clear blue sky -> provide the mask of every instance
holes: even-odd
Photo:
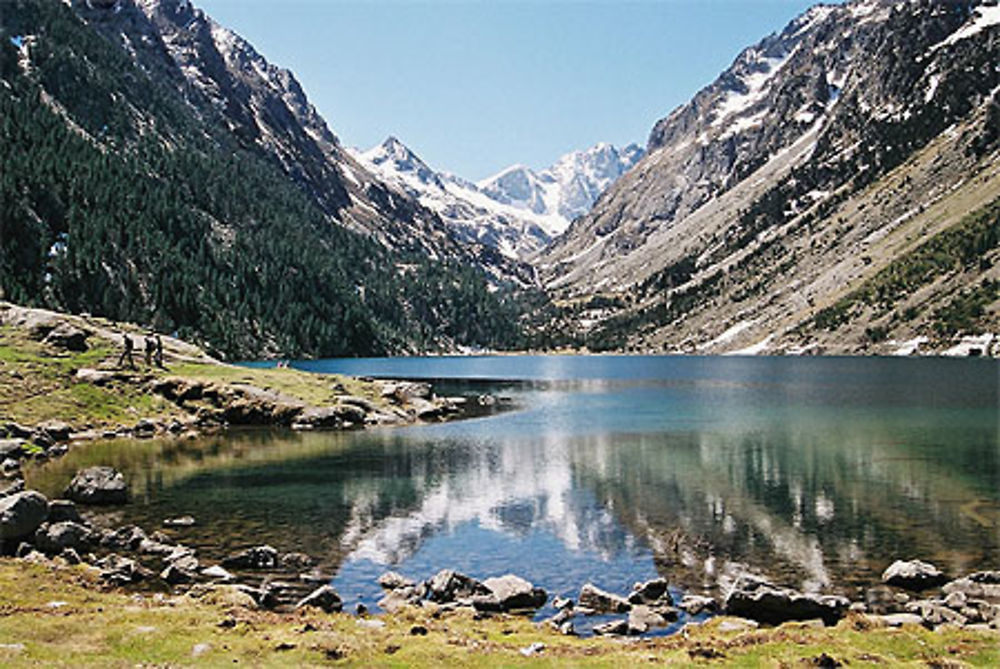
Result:
[[[803,0],[670,0],[635,2],[494,1],[490,2],[354,0],[194,0],[196,6],[250,41],[270,62],[291,69],[341,142],[366,149],[394,134],[433,166],[477,181],[515,162],[542,168],[564,153],[601,142],[645,144],[651,125],[713,80],[741,50],[778,29],[814,3]]]

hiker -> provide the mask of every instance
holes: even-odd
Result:
[[[136,370],[136,368],[132,354],[134,346],[131,337],[127,334],[123,334],[123,350],[117,364],[118,368],[122,368],[126,359],[128,360],[129,366],[132,370]]]
[[[155,336],[155,365],[161,369],[165,369],[163,361],[163,344],[161,336],[157,333]]]
[[[150,334],[147,334],[144,339],[145,345],[144,351],[145,355],[145,363],[147,367],[152,367],[152,360],[155,348],[155,342]]]

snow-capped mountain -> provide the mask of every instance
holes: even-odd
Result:
[[[620,150],[608,143],[601,143],[588,149],[565,154],[552,166],[537,173],[522,165],[512,166],[477,184],[479,190],[495,200],[539,215],[556,218],[559,227],[553,231],[560,235],[573,219],[588,213],[600,195],[643,156],[644,149],[633,143]]]
[[[590,149],[565,155],[549,168],[537,173],[524,166],[515,166],[477,184],[448,173],[435,171],[394,136],[366,152],[354,150],[352,156],[387,182],[401,189],[438,214],[460,241],[493,247],[509,258],[524,259],[541,250],[551,239],[564,231],[573,218],[587,212],[602,192],[642,156],[642,149],[633,144],[620,151],[609,144],[600,144]]]

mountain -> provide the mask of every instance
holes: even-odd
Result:
[[[601,194],[636,163],[645,154],[641,147],[631,144],[620,150],[608,143],[601,143],[589,149],[566,154],[550,167],[537,173],[522,165],[512,166],[477,184],[479,191],[496,201],[544,217],[550,221],[548,231],[555,236],[563,233],[572,220],[587,213]]]
[[[985,351],[998,328],[1000,148],[1000,9],[996,3],[854,0],[841,5],[818,5],[738,56],[730,68],[688,102],[654,124],[645,157],[618,181],[537,260],[540,272],[575,327],[575,343],[597,348],[706,352],[909,352],[923,350]]]
[[[600,144],[590,149],[566,154],[553,166],[537,174],[524,166],[515,166],[477,184],[448,173],[435,171],[395,137],[389,137],[380,145],[365,152],[354,152],[355,158],[387,182],[403,190],[440,216],[456,238],[466,243],[479,243],[496,249],[510,259],[527,260],[568,227],[571,219],[588,211],[599,194],[639,159],[643,150],[633,144],[620,151],[609,144]]]
[[[382,354],[520,345],[520,312],[512,297],[481,270],[482,251],[457,242],[434,212],[365,170],[343,149],[290,72],[271,65],[247,43],[183,0],[19,0],[3,3],[0,28],[0,297],[17,302],[141,323],[203,343],[227,357]]]

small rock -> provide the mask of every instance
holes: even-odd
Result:
[[[520,649],[519,651],[522,655],[526,657],[530,657],[541,654],[546,648],[545,644],[540,642],[535,642],[528,646]]]
[[[715,629],[720,632],[742,632],[756,629],[760,626],[756,621],[743,618],[729,618],[721,621]]]
[[[116,529],[105,531],[101,541],[101,545],[112,550],[133,551],[138,550],[144,541],[148,540],[148,538],[143,530],[137,526],[131,525],[127,525]]]
[[[128,488],[123,475],[112,467],[102,466],[88,468],[77,472],[66,491],[66,497],[78,503],[98,505],[114,505],[128,503]]]
[[[627,634],[629,630],[629,623],[625,620],[617,620],[598,625],[593,628],[593,633],[596,635],[613,635],[622,636]]]
[[[173,585],[192,582],[195,578],[195,574],[174,564],[170,564],[160,573],[160,577],[168,584]]]
[[[623,597],[604,591],[590,583],[586,583],[581,589],[580,595],[578,599],[579,604],[584,607],[590,608],[598,612],[606,612],[621,613],[628,612],[632,605]]]
[[[339,595],[333,587],[325,584],[298,602],[295,606],[296,609],[306,607],[314,607],[319,608],[327,613],[332,613],[342,611],[342,601]]]
[[[415,625],[410,628],[409,633],[410,636],[427,636],[428,632],[427,628],[421,625]]]
[[[16,493],[23,492],[25,488],[25,484],[23,479],[19,478],[8,481],[0,481],[0,498],[7,497]]]
[[[364,616],[368,614],[368,608],[364,603],[360,602],[355,606],[355,611],[356,615],[360,616]]]
[[[194,526],[196,522],[194,517],[188,515],[175,518],[164,519],[163,524],[166,527],[181,528]]]
[[[667,605],[671,605],[673,603],[668,591],[668,583],[666,579],[661,577],[642,583],[636,583],[633,588],[633,592],[629,596],[628,601],[633,604],[646,604],[661,601]]]
[[[35,543],[40,550],[48,554],[58,554],[67,549],[82,550],[85,544],[90,543],[91,532],[86,526],[70,521],[64,521],[55,523],[44,524],[35,532]]]
[[[574,599],[557,596],[553,600],[552,605],[555,609],[560,610],[574,607]]]
[[[72,548],[66,548],[60,553],[60,557],[66,561],[70,565],[77,565],[82,563],[82,560],[77,551]]]
[[[919,560],[904,561],[897,560],[885,570],[882,576],[882,581],[888,585],[914,591],[920,591],[939,586],[947,582],[947,577],[933,565]]]
[[[718,611],[719,607],[718,603],[713,598],[697,595],[685,595],[682,599],[679,605],[680,609],[693,616],[703,613],[714,613]]]
[[[309,555],[298,552],[294,552],[281,555],[279,562],[281,566],[290,569],[303,569],[309,567],[313,564],[313,560]]]
[[[272,569],[277,566],[278,556],[278,551],[272,547],[267,545],[262,545],[247,549],[224,559],[221,563],[223,567],[234,569]]]
[[[207,643],[200,643],[193,646],[192,650],[191,655],[196,658],[201,656],[211,651],[213,647]]]
[[[377,580],[378,584],[384,589],[389,590],[394,590],[405,587],[410,587],[414,585],[414,581],[403,576],[394,571],[390,571],[382,574]]]
[[[82,519],[76,507],[75,503],[70,500],[62,499],[50,500],[49,508],[48,521],[52,523],[66,522],[83,523]]]
[[[468,598],[477,595],[490,595],[491,591],[478,581],[472,578],[448,569],[439,571],[428,583],[430,600],[440,603],[452,602],[459,598]]]
[[[922,617],[918,615],[910,613],[897,613],[878,616],[876,617],[889,627],[901,627],[908,624],[917,625],[922,625],[923,621]]]
[[[215,565],[205,568],[201,571],[202,575],[208,578],[224,581],[230,581],[235,580],[235,576],[220,565]]]
[[[23,439],[0,439],[0,462],[9,459],[16,460],[24,456],[28,445],[27,441]]]
[[[576,636],[576,631],[574,625],[572,621],[567,621],[558,626],[559,633],[565,636]]]
[[[386,623],[381,620],[360,618],[355,620],[356,625],[366,628],[371,629],[381,629],[385,627]]]

